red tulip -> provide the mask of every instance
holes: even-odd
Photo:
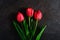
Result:
[[[42,16],[42,14],[40,10],[39,10],[35,12],[34,15],[34,19],[39,20],[41,20]]]
[[[35,11],[31,8],[27,8],[26,12],[27,16],[32,17],[34,12]]]
[[[22,13],[18,12],[17,16],[17,20],[18,22],[22,22],[24,19],[24,17]]]

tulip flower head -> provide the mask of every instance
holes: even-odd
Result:
[[[42,16],[42,14],[40,10],[39,10],[35,12],[34,15],[34,19],[39,20],[41,20]]]
[[[26,13],[28,17],[32,17],[34,12],[35,11],[31,8],[27,8]]]
[[[24,17],[22,13],[18,12],[17,16],[17,20],[18,22],[22,22],[24,19]]]

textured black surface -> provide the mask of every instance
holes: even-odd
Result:
[[[17,12],[19,8],[24,7],[24,8],[29,7],[31,7],[35,9],[36,10],[40,9],[43,13],[44,15],[45,17],[46,15],[45,19],[47,16],[47,19],[45,20],[47,24],[47,27],[43,35],[41,40],[60,40],[60,0],[17,0],[19,1],[15,0],[0,0],[0,40],[19,40],[19,38],[16,31],[11,24],[12,23],[10,19],[12,18],[12,16],[11,18],[12,14]],[[13,14],[13,16],[14,16],[14,15]]]

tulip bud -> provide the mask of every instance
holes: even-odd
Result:
[[[40,10],[39,10],[35,12],[34,15],[34,19],[39,20],[41,20],[42,16],[42,14]]]
[[[24,19],[24,17],[22,13],[18,12],[17,16],[17,20],[18,22],[22,22]]]
[[[31,8],[27,8],[26,12],[27,16],[32,17],[34,12],[35,11]]]

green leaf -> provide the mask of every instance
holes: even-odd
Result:
[[[46,25],[41,26],[43,27],[39,34],[37,35],[36,40],[41,40],[41,37],[46,27]]]
[[[23,23],[25,29],[26,35],[27,37],[29,35],[28,24],[27,25],[26,20],[24,20]]]
[[[32,36],[34,36],[37,28],[38,20],[37,21],[33,21],[33,25]]]
[[[35,22],[32,18],[31,20],[31,29],[33,30],[35,26]]]
[[[35,26],[35,20],[31,19],[31,30],[33,33]]]
[[[25,35],[23,31],[18,24],[14,21],[13,22],[14,26],[18,33],[22,40],[26,40],[26,39]]]
[[[31,21],[30,30],[30,35],[31,33],[30,37],[31,36],[30,40],[31,40],[34,35],[34,31],[35,25],[35,19],[34,21],[32,17]]]

